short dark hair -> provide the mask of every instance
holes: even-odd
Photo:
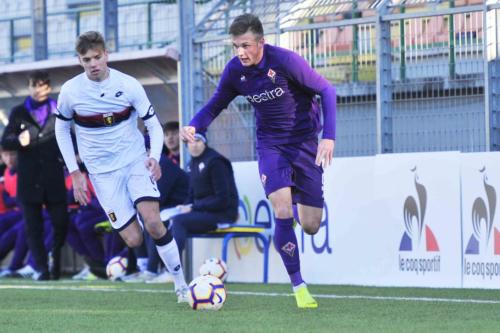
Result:
[[[79,36],[76,42],[75,49],[78,54],[82,55],[86,53],[91,49],[101,48],[106,51],[106,46],[105,41],[101,33],[96,31],[87,31]]]
[[[252,14],[244,14],[235,18],[231,25],[229,29],[229,33],[233,36],[239,36],[244,34],[249,31],[253,32],[253,33],[259,37],[263,37],[264,33],[261,21],[258,17]]]
[[[38,70],[31,72],[28,76],[28,84],[32,86],[36,85],[37,83],[46,84],[50,84],[50,77],[48,72],[43,70]]]
[[[163,126],[163,130],[164,132],[171,131],[179,131],[179,122],[177,121],[168,121],[170,122],[166,122]]]

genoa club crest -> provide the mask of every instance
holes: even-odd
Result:
[[[111,222],[113,222],[113,223],[117,221],[116,215],[115,215],[114,211],[111,210],[110,212],[109,210],[107,214]]]
[[[103,114],[103,119],[104,123],[106,126],[110,126],[113,125],[114,121],[114,118],[113,113],[107,113]]]

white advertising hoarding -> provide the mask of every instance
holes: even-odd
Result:
[[[305,234],[300,227],[295,227],[301,259],[302,275],[308,283],[328,284],[335,283],[352,283],[361,284],[366,283],[365,257],[367,253],[361,249],[370,237],[369,233],[360,232],[362,224],[371,225],[371,210],[367,207],[371,204],[372,190],[371,192],[374,157],[362,157],[358,158],[343,158],[335,159],[333,165],[325,171],[324,180],[325,204],[323,220],[320,229],[316,235],[312,236]],[[271,206],[264,193],[260,181],[256,162],[233,163],[240,200],[240,223],[261,224],[271,223],[272,227],[269,231],[271,242],[269,266],[269,283],[288,283],[289,278],[272,241],[272,232],[274,228],[274,219]],[[254,239],[248,239],[236,239],[231,242],[228,255],[229,276],[227,281],[253,282],[262,280],[262,249]],[[221,241],[195,239],[193,261],[194,275],[205,258],[212,256],[220,257],[221,249]],[[356,243],[359,247],[359,251],[351,250]]]
[[[339,158],[335,159],[332,166],[326,169],[324,177],[324,189],[325,207],[322,225],[318,233],[313,236],[307,235],[297,228],[297,232],[301,257],[302,274],[307,283],[330,284],[365,284],[367,277],[371,274],[369,265],[370,255],[365,246],[370,240],[371,209],[373,162],[373,157],[359,157],[355,158]]]
[[[352,158],[336,158],[332,166],[325,171],[324,180],[325,206],[323,220],[319,231],[315,236],[306,235],[300,227],[296,228],[303,278],[309,283],[396,286],[449,287],[473,287],[500,288],[500,221],[496,212],[498,204],[497,191],[500,187],[500,154],[461,154],[457,152],[392,154]],[[265,197],[260,181],[256,162],[233,163],[240,199],[240,223],[270,225],[268,233],[271,243],[269,269],[269,282],[288,283],[289,279],[272,242],[274,219],[270,203]],[[253,282],[262,281],[263,268],[262,244],[252,239],[236,239],[231,242],[228,255],[229,281]],[[205,240],[195,239],[193,265],[195,272],[205,258],[221,255],[221,240]]]
[[[462,193],[463,253],[462,269],[463,273],[463,287],[474,288],[500,288],[500,226],[498,194],[500,189],[500,153],[470,153],[461,155]]]
[[[374,276],[376,285],[401,286],[460,287],[461,281],[460,275],[461,223],[460,211],[459,152],[439,153],[391,154],[376,156],[374,179],[375,194],[373,198],[375,222],[378,226],[373,235],[375,244],[370,248],[377,255],[372,261],[378,266],[378,270]]]

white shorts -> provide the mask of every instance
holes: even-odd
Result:
[[[145,165],[146,156],[145,155],[140,158],[120,169],[109,172],[89,175],[98,200],[107,215],[112,226],[116,230],[121,231],[136,219],[136,204],[142,201],[159,201],[160,194],[155,181],[150,177],[150,172]]]

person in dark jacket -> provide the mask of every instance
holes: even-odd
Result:
[[[218,223],[233,223],[237,220],[239,199],[231,163],[227,158],[208,146],[206,136],[202,133],[196,133],[194,142],[188,144],[188,149],[192,159],[189,165],[190,171],[189,194],[188,199],[184,205],[177,206],[179,210],[183,213],[172,218],[174,237],[178,245],[180,254],[183,250],[188,233],[203,233],[217,229]]]
[[[33,277],[37,280],[60,279],[60,261],[61,249],[65,241],[68,222],[64,173],[64,164],[55,137],[55,120],[56,102],[48,96],[51,91],[49,75],[44,71],[35,71],[29,75],[29,95],[22,104],[13,108],[9,117],[9,122],[2,136],[1,144],[5,149],[18,151],[18,177],[17,198],[22,208],[26,226],[28,245],[34,258],[37,272]],[[44,246],[43,234],[44,224],[42,214],[43,204],[48,211],[54,230],[54,240],[51,252],[51,260],[52,264],[49,272],[48,256]]]

